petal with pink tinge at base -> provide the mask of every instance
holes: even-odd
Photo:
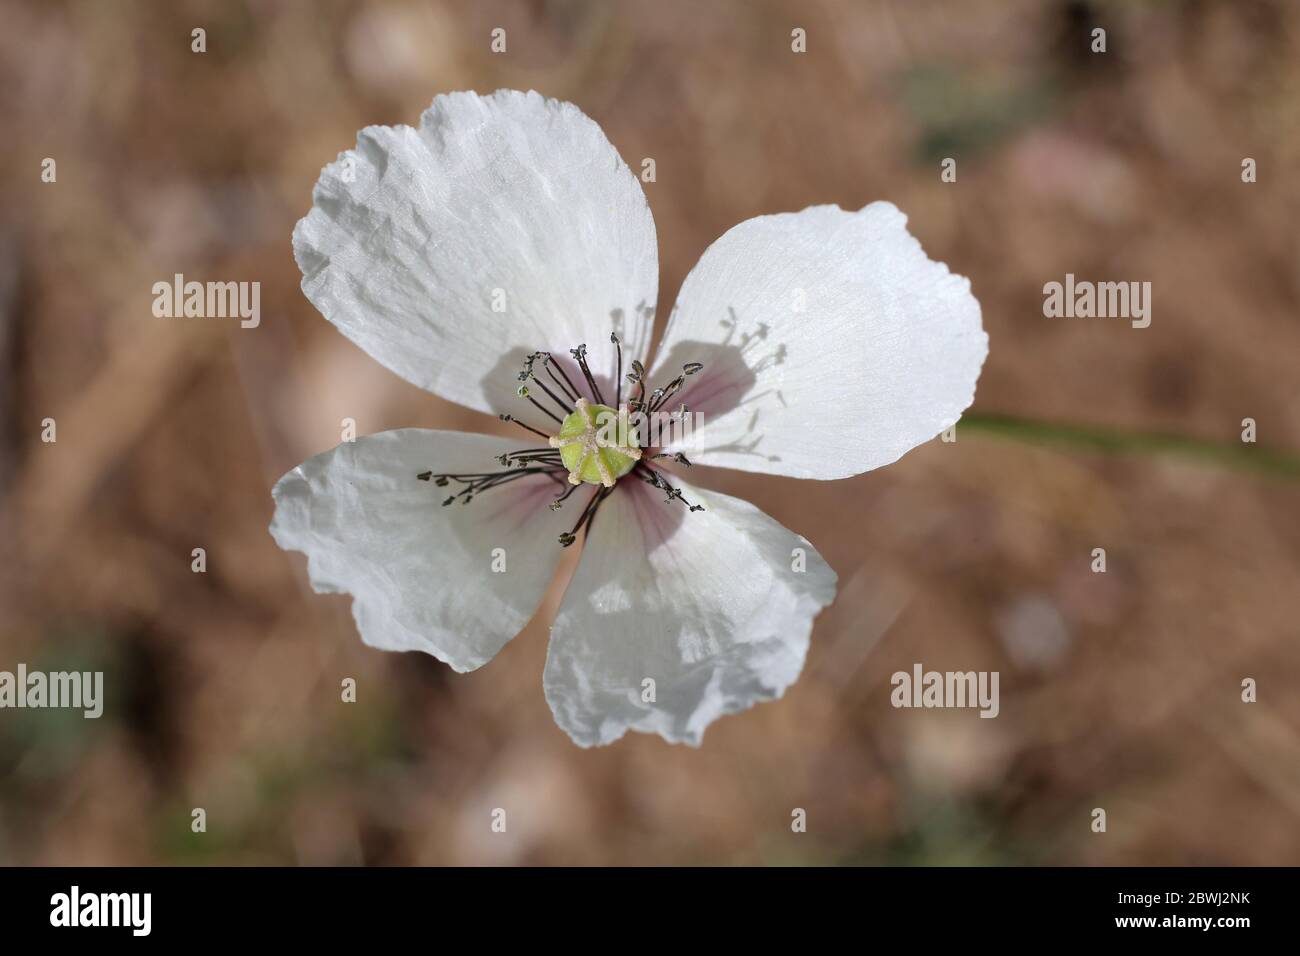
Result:
[[[519,448],[517,439],[406,428],[357,439],[309,459],[282,477],[273,490],[276,508],[270,531],[281,548],[305,552],[312,588],[321,593],[347,592],[353,595],[353,615],[364,643],[385,650],[423,650],[459,671],[470,671],[489,661],[530,619],[551,579],[560,553],[557,537],[573,523],[573,516],[547,507],[562,487],[545,476],[528,476],[482,493],[469,503],[440,504],[457,486],[442,487],[415,477],[423,471],[465,474],[502,470],[494,456]]]
[[[647,485],[624,478],[597,513],[552,631],[545,672],[545,694],[559,725],[582,747],[611,743],[629,730],[657,733],[672,742],[700,743],[706,727],[719,717],[780,696],[801,673],[814,617],[834,597],[836,576],[812,546],[745,501],[685,485],[672,476],[687,499],[706,508],[693,514]]]
[[[359,132],[357,146],[323,170],[313,194],[313,209],[296,226],[292,241],[305,295],[338,329],[377,360],[408,381],[468,407],[500,414],[530,407],[513,393],[524,356],[538,350],[552,351],[576,375],[568,350],[586,343],[592,370],[610,382],[616,365],[610,332],[618,332],[626,347],[625,364],[647,353],[658,284],[657,246],[653,220],[640,185],[596,123],[570,103],[505,89],[487,97],[464,91],[436,97],[417,128],[372,126]]]
[[[906,217],[889,203],[876,202],[855,213],[831,205],[751,219],[734,227],[709,247],[684,282],[656,359],[652,381],[657,386],[678,374],[686,362],[705,365],[671,407],[684,403],[702,418],[702,427],[671,445],[696,463],[806,478],[829,479],[851,476],[889,463],[954,424],[973,399],[976,380],[988,349],[980,312],[967,280],[930,259],[906,229]]]

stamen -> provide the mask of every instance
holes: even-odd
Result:
[[[589,524],[600,504],[611,491],[609,487],[603,487],[596,490],[584,508],[577,522],[570,531],[559,535],[558,540],[561,545],[566,548],[575,542],[577,534],[585,524]]]
[[[504,422],[512,422],[519,425],[526,430],[543,438],[550,438],[547,434],[522,422],[509,414],[500,414],[498,419]]]
[[[552,355],[548,352],[539,353],[543,358],[543,366],[552,380],[565,395],[571,403],[576,402],[579,394],[562,367],[557,363],[552,367]],[[556,373],[557,369],[562,378],[557,378]]]
[[[684,387],[687,377],[695,374],[704,368],[703,363],[694,362],[683,365],[683,373],[672,380],[665,389],[656,389],[652,399],[651,412],[657,411],[674,395]],[[653,399],[658,396],[657,400]]]
[[[616,347],[617,363],[615,380],[616,388],[615,408],[621,405],[622,371],[622,358],[621,343],[616,333],[611,332],[611,343]]]
[[[443,500],[442,505],[446,507],[458,499],[467,504],[475,495],[526,476],[534,474],[544,474],[550,476],[564,471],[562,465],[544,464],[515,468],[500,472],[448,474],[434,474],[428,471],[417,474],[417,479],[427,481],[432,479],[437,486],[445,487],[450,480],[466,486],[461,490]]]
[[[535,353],[526,360],[525,369],[519,375],[520,381],[534,381],[555,403],[562,415],[567,415],[570,411],[571,402],[566,402],[558,397],[544,382],[536,378],[532,368],[534,360],[544,353]]]
[[[633,411],[645,411],[644,401],[645,395],[645,370],[643,364],[638,360],[633,360],[631,364],[633,371],[628,377],[629,382],[639,385],[639,392],[637,398],[628,404]]]
[[[680,490],[667,481],[657,470],[639,462],[633,472],[637,477],[666,493],[665,502],[680,500],[692,513],[705,510],[702,505],[691,504],[683,495]]]
[[[582,393],[577,391],[577,386],[564,370],[564,366],[557,361],[555,364],[555,372],[559,372],[568,388],[565,394],[570,395],[575,403]],[[546,356],[542,363],[554,381],[555,373],[551,371],[551,360],[556,357],[549,352],[541,352],[541,355]],[[560,383],[556,381],[556,386]]]
[[[559,510],[566,499],[578,490],[579,485],[568,485],[565,491],[551,502],[548,506],[551,510]]]
[[[527,385],[521,385],[517,391],[518,395],[527,399],[538,409],[558,424],[562,424],[562,419],[558,417],[539,403],[531,396]]]
[[[512,464],[521,464],[527,462],[542,461],[559,466],[561,462],[561,458],[558,452],[549,448],[531,448],[508,452],[497,456],[496,460],[503,466],[508,466]]]
[[[678,463],[690,467],[692,464],[683,453],[679,452],[674,453],[662,452],[651,456],[651,460],[665,458],[671,458]]]
[[[583,344],[569,351],[576,359],[597,404],[606,404],[586,361],[586,345]]]

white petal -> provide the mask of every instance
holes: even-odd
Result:
[[[699,744],[706,726],[719,717],[780,696],[801,672],[814,616],[834,598],[836,576],[809,543],[743,500],[689,487],[672,478],[692,503],[703,504],[706,511],[693,513],[646,485],[625,478],[598,511],[578,567],[552,629],[545,672],[545,693],[559,725],[581,746],[606,745],[631,730],[658,733],[669,741]],[[648,680],[653,680],[654,702],[646,701]],[[805,571],[794,570],[801,550]]]
[[[988,349],[979,307],[966,280],[928,258],[906,228],[906,217],[889,203],[876,202],[855,213],[832,206],[810,207],[802,212],[758,217],[735,226],[709,247],[685,281],[656,359],[655,386],[678,374],[684,362],[702,362],[706,369],[691,378],[679,401],[703,416],[703,426],[674,446],[698,463],[823,480],[846,477],[886,464],[955,423],[973,399],[975,383]]]
[[[313,195],[314,207],[296,227],[292,240],[306,295],[346,336],[404,379],[471,408],[498,413],[528,408],[514,393],[523,356],[544,349],[568,357],[568,349],[586,343],[593,370],[612,381],[614,362],[610,331],[617,331],[626,345],[625,364],[647,352],[659,277],[654,223],[639,183],[597,125],[571,104],[506,89],[487,97],[463,92],[436,97],[418,127],[368,127],[358,134],[357,147],[323,170]]]
[[[364,643],[385,650],[428,652],[460,672],[475,669],[490,660],[530,619],[551,579],[561,549],[556,537],[576,520],[576,511],[546,507],[560,487],[546,476],[526,477],[482,493],[469,503],[440,504],[455,489],[416,479],[419,472],[481,473],[500,469],[493,457],[520,446],[516,439],[406,428],[361,438],[309,459],[281,478],[273,492],[277,507],[270,531],[281,548],[306,552],[312,587],[321,593],[346,592],[354,595],[353,614]]]

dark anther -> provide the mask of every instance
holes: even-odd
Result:
[[[693,375],[703,369],[703,363],[694,362],[683,364],[683,370],[686,375]]]
[[[432,477],[432,471],[426,471],[421,473],[417,474],[417,479],[423,481],[429,481]]]
[[[562,506],[564,501],[577,490],[579,486],[570,484],[565,491],[547,506],[552,510],[559,510]]]

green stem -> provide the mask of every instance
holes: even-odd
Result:
[[[1027,420],[1013,416],[989,413],[971,413],[961,417],[958,430],[1041,445],[1070,448],[1104,454],[1123,455],[1165,455],[1286,478],[1300,478],[1300,456],[1294,452],[1272,449],[1255,444],[1218,442],[1164,433],[1121,431],[1097,426]]]

